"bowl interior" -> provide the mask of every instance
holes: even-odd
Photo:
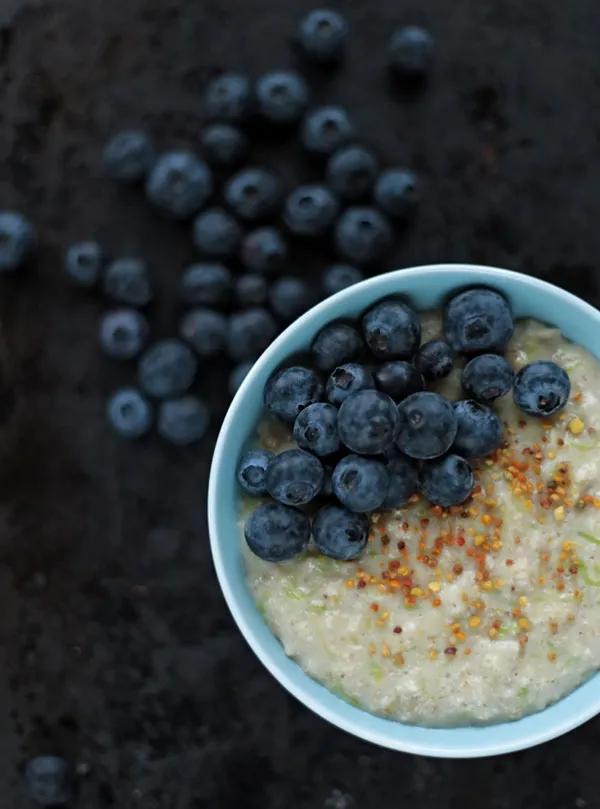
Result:
[[[397,750],[439,757],[472,757],[492,755],[523,749],[555,737],[577,726],[600,711],[600,674],[593,677],[568,696],[543,711],[513,722],[464,728],[432,729],[407,725],[370,714],[349,704],[307,676],[295,662],[287,657],[261,616],[246,585],[237,524],[238,492],[235,476],[238,461],[261,416],[263,387],[270,374],[291,355],[307,347],[317,331],[328,322],[340,317],[357,316],[376,300],[391,294],[406,294],[418,311],[438,307],[445,297],[457,288],[482,284],[497,288],[508,298],[517,317],[531,317],[559,328],[565,337],[583,346],[596,356],[600,354],[600,312],[579,299],[547,283],[504,270],[466,265],[437,265],[393,272],[363,282],[342,292],[313,308],[285,331],[258,360],[237,394],[225,418],[214,453],[209,486],[209,524],[212,553],[219,581],[230,610],[245,638],[264,665],[298,699],[321,716],[339,727],[364,739]]]

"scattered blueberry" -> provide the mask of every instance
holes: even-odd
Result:
[[[307,548],[310,539],[311,527],[309,518],[300,510],[278,504],[266,504],[260,506],[251,513],[244,525],[244,533],[246,541],[251,551],[257,556],[265,561],[277,563],[289,560],[301,553]]]
[[[372,151],[363,146],[357,145],[350,145],[342,147],[331,155],[327,163],[326,174],[327,183],[338,196],[346,200],[358,200],[367,193],[373,185],[377,177],[379,166],[377,158]]]
[[[148,178],[146,185],[146,193],[149,201],[165,214],[174,219],[188,219],[199,211],[208,200],[213,190],[213,182],[211,173],[206,163],[188,151],[172,151],[159,156]]]
[[[68,763],[64,759],[54,756],[44,756],[33,757],[28,763],[25,772],[25,785],[30,798],[43,806],[57,806],[66,804],[70,800],[71,792]]]
[[[343,458],[334,468],[332,480],[332,485],[334,494],[342,505],[354,512],[366,512],[375,510],[381,506],[386,496],[389,486],[389,476],[385,465],[380,461],[351,454]]]
[[[268,492],[277,502],[290,506],[298,506],[306,504],[313,500],[320,492],[324,481],[324,470],[320,461],[311,453],[298,449],[293,449],[282,452],[274,457],[267,469],[266,478],[266,484]]]
[[[229,378],[229,391],[232,396],[236,394],[242,383],[254,364],[254,361],[245,361],[238,364],[231,372]]]
[[[487,456],[499,447],[502,439],[502,422],[496,413],[488,407],[473,400],[462,400],[454,403],[454,408],[458,427],[455,440],[452,448],[455,453],[467,459],[477,459]]]
[[[146,398],[135,388],[122,388],[114,393],[109,399],[107,405],[107,415],[109,423],[118,434],[125,438],[136,439],[148,433],[152,425],[153,415],[152,407]]]
[[[313,534],[316,547],[323,554],[331,558],[342,561],[349,561],[358,557],[364,550],[367,545],[370,529],[370,520],[363,514],[357,514],[339,505],[331,504],[323,506],[317,513],[313,523]]]
[[[123,309],[106,312],[103,316],[100,323],[99,339],[102,350],[110,357],[121,360],[128,360],[137,357],[145,347],[150,335],[150,328],[147,320],[144,315],[134,309]]]
[[[228,303],[231,299],[233,291],[233,276],[227,267],[219,263],[197,263],[186,268],[181,279],[180,293],[183,301],[188,304],[199,304],[211,306],[221,306]]]
[[[426,342],[420,346],[414,360],[416,367],[426,380],[434,380],[446,377],[452,371],[454,360],[454,352],[448,343],[441,339],[435,339]]]
[[[351,363],[358,359],[364,348],[364,343],[360,334],[354,326],[344,321],[333,321],[321,329],[313,339],[310,349],[315,367],[320,371],[331,373],[336,367],[346,363]]]
[[[300,366],[293,366],[276,371],[268,380],[264,389],[264,403],[267,411],[285,423],[293,424],[301,411],[311,404],[322,401],[324,397],[324,387],[319,377],[314,370]]]
[[[236,299],[240,307],[260,306],[267,302],[268,296],[268,285],[264,276],[257,274],[246,274],[239,276],[236,280]]]
[[[266,482],[266,471],[269,464],[274,457],[274,453],[261,449],[255,449],[247,452],[243,457],[238,468],[237,475],[237,479],[240,486],[245,493],[255,496],[263,495],[267,493]]]
[[[514,329],[514,320],[508,303],[502,295],[494,290],[483,288],[473,288],[458,293],[448,301],[443,310],[444,335],[447,341],[457,353],[470,354],[493,353],[502,353],[512,337]]]
[[[326,156],[330,155],[337,149],[348,142],[355,134],[354,126],[346,111],[342,108],[337,106],[326,106],[314,109],[308,112],[302,124],[301,135],[301,141],[303,146],[307,151],[317,155]]]
[[[179,336],[194,349],[201,358],[212,358],[225,349],[227,342],[227,318],[220,313],[207,308],[197,308],[191,310],[184,315],[179,326]]]
[[[111,262],[106,269],[103,282],[105,294],[115,301],[137,307],[143,307],[151,302],[153,295],[152,286],[148,267],[143,260],[136,258],[120,258]]]
[[[116,134],[106,145],[103,152],[103,161],[108,171],[113,178],[121,182],[132,183],[143,181],[151,169],[155,158],[154,148],[150,134],[141,130],[125,130]]]
[[[294,439],[300,448],[311,452],[319,457],[331,455],[340,448],[340,441],[337,428],[337,408],[330,404],[318,402],[310,405],[301,411],[295,420],[293,432]]]
[[[150,395],[157,398],[169,398],[179,396],[185,392],[193,383],[197,369],[197,362],[191,350],[179,340],[171,338],[156,342],[146,350],[139,361],[138,370],[139,383],[143,390]]]
[[[70,279],[80,287],[91,288],[97,284],[100,278],[104,262],[104,254],[100,245],[96,242],[89,241],[71,245],[66,251],[65,260],[65,270]]]
[[[336,198],[326,186],[312,184],[300,186],[293,190],[285,200],[283,218],[288,230],[292,233],[299,236],[319,236],[324,234],[332,225],[338,213],[339,206]]]
[[[194,221],[192,229],[192,242],[201,253],[214,258],[230,258],[236,255],[242,239],[242,229],[235,219],[228,212],[221,208],[211,208],[198,215]]]
[[[251,82],[245,75],[229,72],[221,75],[210,81],[205,91],[204,100],[204,112],[208,119],[233,123],[243,122],[248,118],[253,109],[253,94]]]
[[[505,358],[495,354],[484,354],[475,357],[469,361],[463,370],[461,379],[463,388],[469,397],[487,403],[507,394],[513,385],[514,375],[513,369]]]
[[[385,499],[381,506],[384,509],[395,509],[403,507],[409,501],[410,497],[419,490],[419,474],[415,465],[406,457],[399,455],[390,459],[387,464],[387,468],[389,479],[389,484]]]
[[[429,392],[418,392],[407,397],[398,406],[400,426],[397,439],[397,446],[407,456],[420,460],[433,459],[439,457],[448,451],[454,442],[458,430],[457,418],[451,403],[437,393]]]
[[[18,213],[10,211],[0,211],[0,272],[12,272],[20,268],[25,262],[32,250],[36,240],[34,229],[27,219]]]
[[[363,333],[368,347],[374,356],[380,359],[396,359],[411,360],[419,347],[421,336],[421,325],[417,313],[405,302],[396,298],[389,298],[380,301],[370,308],[363,317]]]
[[[411,363],[401,360],[396,360],[383,363],[374,369],[373,376],[377,388],[388,395],[396,402],[400,402],[410,395],[425,390],[425,381],[422,375]]]
[[[409,78],[417,78],[425,76],[429,71],[432,63],[434,48],[434,42],[432,36],[424,29],[417,26],[407,26],[397,30],[391,38],[388,50],[390,68],[398,75]]]
[[[326,390],[328,400],[333,404],[339,407],[348,396],[361,390],[374,389],[374,381],[371,372],[364,366],[357,363],[346,363],[334,369],[327,379]]]
[[[293,71],[272,71],[261,76],[258,80],[256,86],[256,93],[258,112],[268,122],[280,125],[285,125],[297,123],[303,115],[308,105],[310,96],[308,86],[301,75]]]
[[[167,401],[160,404],[157,422],[157,432],[163,438],[178,446],[185,446],[200,440],[206,433],[210,421],[208,408],[204,402],[196,396],[187,395],[180,398]]]
[[[244,237],[241,248],[241,260],[244,267],[255,272],[269,274],[278,272],[284,267],[288,259],[288,249],[286,241],[280,231],[276,227],[266,226],[251,231]]]
[[[227,204],[237,216],[244,220],[252,222],[265,217],[274,212],[280,202],[280,183],[278,177],[271,171],[261,168],[245,168],[229,179],[224,190],[224,197]]]
[[[270,313],[262,307],[251,307],[233,314],[229,319],[227,343],[229,356],[236,362],[244,360],[254,360],[270,345],[277,333],[277,327]]]
[[[242,131],[227,123],[215,123],[206,127],[201,133],[200,140],[203,155],[208,164],[217,169],[224,168],[233,168],[244,161],[249,149],[248,140]]]
[[[570,381],[567,373],[556,363],[549,361],[537,361],[522,367],[516,375],[514,381],[513,394],[515,403],[519,409],[529,415],[536,416],[551,416],[564,408],[568,401],[570,393]]]
[[[323,287],[327,296],[333,295],[340,291],[364,280],[364,275],[359,269],[351,265],[343,264],[336,264],[328,268],[323,275]]]
[[[396,219],[409,219],[415,213],[419,199],[419,185],[416,175],[410,169],[396,168],[390,168],[382,172],[376,181],[373,193],[374,200],[388,215]]]
[[[450,454],[441,459],[424,464],[421,473],[421,491],[430,503],[447,508],[463,503],[472,493],[474,486],[474,476],[472,467],[467,460],[454,454]]]
[[[383,214],[371,207],[350,207],[342,213],[335,226],[334,241],[337,252],[344,259],[360,265],[368,265],[381,260],[389,251],[393,244],[393,236],[390,224]]]
[[[306,57],[317,62],[328,63],[336,62],[342,57],[348,35],[348,24],[342,15],[335,11],[328,9],[318,9],[309,12],[300,22],[297,34],[297,41],[300,48]]]
[[[314,300],[312,291],[308,282],[302,279],[294,277],[282,277],[274,282],[270,289],[269,298],[271,306],[275,314],[282,320],[286,322],[291,322],[308,310],[312,305]]]
[[[341,404],[338,415],[338,431],[342,441],[351,451],[359,454],[372,455],[382,453],[392,445],[396,438],[400,421],[397,407],[393,400],[387,395],[375,390],[366,389],[351,394]]]

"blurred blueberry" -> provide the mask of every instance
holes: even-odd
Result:
[[[360,265],[368,265],[379,261],[385,257],[393,245],[393,235],[391,226],[386,217],[374,208],[366,207],[350,207],[342,213],[336,224],[334,234],[334,241],[337,252],[342,258]]]
[[[117,302],[136,307],[144,307],[152,301],[153,291],[148,266],[142,259],[130,257],[113,260],[106,269],[103,283],[105,294]]]
[[[70,800],[71,792],[68,763],[63,759],[55,756],[44,756],[33,757],[27,764],[25,774],[25,784],[28,795],[31,799],[44,806],[59,806],[66,803]]]
[[[316,108],[308,112],[303,121],[301,132],[301,141],[303,146],[308,152],[323,156],[329,155],[346,143],[354,136],[355,130],[347,112],[339,106],[326,106]]]
[[[316,9],[305,15],[300,22],[297,34],[297,41],[300,48],[306,57],[316,62],[329,63],[338,61],[342,57],[348,34],[348,24],[341,14],[330,9]]]
[[[419,26],[406,26],[395,31],[389,43],[388,54],[390,68],[399,75],[409,78],[419,78],[425,76],[430,71],[434,49],[434,41],[430,33]]]
[[[103,161],[110,175],[116,180],[127,183],[133,183],[143,181],[151,169],[155,158],[154,148],[151,136],[143,130],[123,130],[111,138],[106,145],[103,152]]]
[[[260,306],[267,302],[268,296],[268,285],[264,276],[257,274],[245,274],[237,278],[235,287],[236,293],[236,299],[239,306],[243,308],[250,306]]]
[[[199,251],[207,256],[222,259],[232,257],[237,254],[242,237],[242,230],[235,218],[222,208],[211,208],[199,214],[193,222],[192,233],[192,240],[195,246]]]
[[[283,268],[288,259],[288,246],[281,232],[276,228],[267,226],[250,231],[244,238],[241,247],[241,261],[245,268],[260,273],[275,273]]]
[[[161,155],[157,160],[147,180],[146,193],[149,201],[165,214],[174,219],[188,219],[198,212],[209,199],[213,191],[213,183],[212,176],[207,164],[188,151],[173,151]]]
[[[282,277],[272,284],[269,295],[270,304],[275,314],[282,320],[286,322],[292,322],[311,307],[315,300],[308,282],[296,277]]]
[[[224,190],[224,197],[227,204],[235,214],[244,220],[252,222],[264,218],[275,211],[280,201],[280,183],[278,177],[272,172],[263,168],[250,167],[242,170],[229,179]]]
[[[235,361],[254,360],[270,345],[277,333],[277,327],[271,314],[265,309],[261,307],[251,307],[231,315],[228,325],[228,354]]]
[[[142,356],[138,365],[138,376],[140,385],[145,392],[156,398],[169,398],[182,395],[193,383],[197,370],[197,362],[190,348],[179,340],[171,338],[159,341],[150,346]]]
[[[211,80],[206,87],[204,97],[204,112],[208,119],[233,123],[237,123],[245,121],[251,113],[253,108],[253,94],[251,80],[242,74],[231,72],[227,72]]]
[[[293,190],[288,196],[285,202],[283,215],[284,221],[289,231],[298,236],[319,236],[324,234],[332,225],[338,213],[339,207],[337,199],[326,186],[313,184],[300,186]]]
[[[97,242],[89,241],[73,244],[67,249],[65,257],[65,270],[70,279],[79,286],[87,288],[94,287],[99,281],[104,262],[104,255],[101,247]]]
[[[210,420],[208,408],[204,402],[196,396],[187,395],[180,398],[160,403],[157,421],[157,430],[160,436],[178,446],[185,446],[200,440],[205,434],[208,428]]]
[[[301,75],[293,71],[272,71],[261,76],[258,80],[256,86],[256,94],[258,111],[262,118],[271,123],[282,125],[294,124],[300,120],[309,103],[309,88]]]
[[[124,360],[132,359],[139,355],[146,345],[150,335],[150,328],[147,320],[144,315],[134,309],[128,309],[122,308],[105,313],[101,319],[99,337],[101,347],[105,354],[115,359]]]
[[[231,372],[229,379],[229,392],[233,397],[237,391],[254,364],[254,360],[250,360],[239,363]]]
[[[337,264],[328,268],[323,275],[323,286],[325,293],[329,296],[334,294],[365,279],[361,270],[351,265],[345,264]]]
[[[373,196],[376,203],[390,216],[397,219],[408,219],[415,213],[419,199],[419,185],[417,177],[411,170],[402,168],[390,168],[382,172],[376,181]]]
[[[153,408],[137,388],[122,388],[114,393],[109,399],[107,405],[107,417],[110,424],[117,433],[123,437],[133,439],[138,438],[148,433],[151,427],[153,418]]]
[[[179,326],[179,336],[195,349],[196,353],[203,358],[209,358],[213,357],[226,348],[227,336],[227,320],[225,316],[208,308],[197,308],[191,310],[184,315]]]
[[[346,200],[353,201],[359,199],[369,191],[376,180],[379,168],[379,163],[375,154],[364,146],[356,145],[343,146],[331,155],[328,161],[326,171],[326,180],[331,189],[339,196]]]
[[[239,129],[226,123],[214,123],[206,127],[201,133],[200,140],[203,155],[207,163],[215,168],[232,168],[243,162],[248,154],[249,146],[247,138]]]
[[[233,278],[231,273],[225,265],[216,263],[197,263],[186,268],[181,278],[180,293],[183,301],[188,304],[200,304],[210,306],[222,306],[231,300],[233,292]]]
[[[36,236],[34,229],[27,219],[18,213],[10,211],[0,211],[0,272],[12,272],[20,268],[25,262],[34,247]]]

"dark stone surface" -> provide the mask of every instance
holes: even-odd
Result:
[[[0,200],[25,211],[40,229],[42,243],[33,266],[19,278],[1,280],[0,309],[20,397],[18,442],[6,436],[0,485],[0,783],[3,807],[26,807],[20,779],[27,758],[45,753],[65,756],[76,772],[74,807],[163,809],[371,809],[408,805],[470,809],[599,807],[599,777],[594,765],[600,728],[598,720],[543,748],[494,760],[444,762],[381,751],[336,730],[295,702],[266,673],[243,643],[224,605],[211,567],[204,510],[209,457],[226,397],[226,367],[202,375],[215,417],[211,435],[201,446],[180,452],[153,439],[131,447],[113,437],[104,423],[104,397],[133,374],[101,357],[95,342],[102,301],[68,287],[61,272],[61,252],[71,240],[98,237],[112,254],[135,253],[150,260],[161,292],[151,315],[156,336],[174,333],[176,278],[194,254],[185,228],[160,220],[141,202],[139,190],[119,190],[103,177],[98,161],[103,143],[118,126],[145,124],[162,146],[197,145],[201,123],[199,93],[207,78],[228,66],[258,73],[294,63],[287,42],[306,4],[300,0],[36,0],[0,6]],[[514,0],[425,0],[408,2],[347,0],[342,7],[352,28],[344,69],[324,80],[309,73],[318,101],[341,101],[388,162],[409,163],[424,179],[424,203],[414,227],[401,234],[390,267],[462,259],[520,269],[552,280],[597,302],[600,243],[600,129],[598,37],[600,6],[592,0],[567,3]],[[427,91],[417,97],[393,97],[384,80],[385,45],[392,27],[405,21],[429,25],[439,43],[435,71]],[[255,157],[279,168],[289,189],[296,177],[316,177],[292,147],[274,138],[255,145]],[[297,271],[315,276],[328,259],[299,249]]]

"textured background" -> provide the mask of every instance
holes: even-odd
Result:
[[[33,267],[20,278],[1,281],[0,309],[22,399],[18,442],[6,440],[0,482],[0,789],[6,809],[26,807],[19,776],[26,758],[43,752],[65,755],[77,773],[73,807],[131,809],[367,809],[411,805],[468,809],[600,807],[596,744],[600,744],[600,719],[541,749],[495,760],[453,763],[396,754],[370,747],[334,729],[298,705],[265,673],[243,643],[225,608],[212,573],[204,513],[208,464],[220,413],[226,405],[225,368],[205,378],[215,415],[215,428],[201,447],[178,453],[152,440],[132,447],[116,440],[104,425],[104,397],[131,376],[99,357],[95,336],[101,301],[68,288],[61,273],[61,252],[70,241],[97,235],[113,253],[135,252],[151,260],[162,293],[152,316],[157,335],[173,333],[175,279],[192,254],[185,230],[159,220],[142,204],[138,190],[118,190],[102,177],[98,157],[105,138],[122,125],[146,124],[162,144],[196,144],[201,121],[199,95],[206,78],[227,66],[258,73],[290,64],[289,37],[306,4],[298,0],[11,0],[0,7],[0,195],[1,207],[20,207],[38,224],[43,242]],[[401,237],[392,266],[461,259],[506,266],[542,276],[597,302],[600,241],[600,57],[600,5],[593,0],[564,2],[460,0],[349,0],[340,5],[352,27],[348,64],[332,80],[314,82],[317,99],[343,102],[389,161],[411,164],[424,178],[424,202],[415,227]],[[384,49],[391,27],[406,22],[425,23],[438,39],[437,65],[429,90],[417,99],[391,98],[384,82]],[[280,168],[289,186],[294,180],[293,146],[263,145],[263,159]],[[315,274],[319,262],[306,259],[293,270]]]

